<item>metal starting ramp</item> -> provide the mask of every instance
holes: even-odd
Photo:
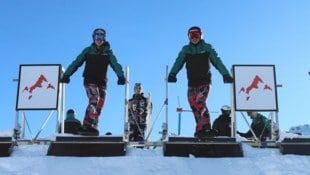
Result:
[[[310,155],[310,138],[284,138],[282,142],[280,144],[280,152],[283,154],[289,154],[306,155]]]
[[[126,152],[126,145],[121,136],[96,136],[98,137],[92,136],[57,136],[56,141],[52,141],[49,146],[47,154],[49,156],[69,156],[92,157],[97,157],[118,156],[124,156]]]
[[[6,157],[10,156],[13,150],[14,144],[13,140],[12,142],[12,137],[0,137],[0,157]]]
[[[236,139],[231,137],[219,137],[209,138],[205,141],[200,141],[196,138],[192,137],[168,137],[168,141],[164,142],[163,145],[164,156],[169,156],[188,157],[192,155],[196,157],[243,157],[242,143],[236,142]]]

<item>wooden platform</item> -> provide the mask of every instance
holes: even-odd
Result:
[[[0,157],[6,157],[10,156],[13,150],[14,144],[13,140],[12,142],[12,137],[0,137]]]
[[[116,156],[124,156],[126,152],[126,145],[123,141],[123,137],[115,136],[100,136],[96,137],[88,136],[71,136],[67,137],[67,136],[60,137],[56,137],[56,141],[52,141],[49,146],[47,154],[49,156],[70,156],[93,157]]]
[[[204,141],[200,141],[196,138],[192,137],[169,137],[167,141],[163,143],[163,146],[164,156],[171,156],[188,157],[191,155],[197,157],[243,157],[243,152],[241,143],[236,142],[236,138],[226,137],[219,137],[209,138],[208,140]]]
[[[310,155],[310,138],[284,138],[284,139],[280,144],[280,152],[283,154],[289,154],[306,155]]]

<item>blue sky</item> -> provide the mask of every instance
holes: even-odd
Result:
[[[144,87],[144,94],[151,94],[153,105],[152,119],[159,116],[158,120],[155,124],[152,136],[156,140],[159,136],[158,132],[165,118],[165,111],[159,112],[165,100],[165,77],[167,64],[170,69],[182,46],[188,43],[186,32],[189,27],[196,25],[202,27],[204,39],[212,44],[228,69],[237,64],[271,64],[276,66],[276,82],[284,86],[278,89],[279,120],[281,130],[287,130],[292,126],[309,123],[309,114],[305,111],[309,108],[310,90],[310,77],[307,73],[310,69],[309,49],[310,41],[310,26],[309,17],[310,2],[306,0],[294,1],[284,0],[264,1],[219,1],[201,0],[185,1],[173,0],[167,1],[161,0],[146,2],[136,0],[128,1],[124,0],[106,1],[95,0],[85,1],[72,1],[64,0],[46,1],[31,0],[29,1],[6,0],[1,3],[0,11],[1,27],[0,37],[2,45],[1,50],[3,63],[0,67],[2,73],[1,80],[1,105],[0,130],[10,129],[14,127],[16,113],[15,109],[17,90],[17,83],[12,80],[18,77],[20,64],[61,64],[65,69],[84,48],[92,43],[91,33],[96,27],[103,27],[107,32],[107,39],[124,70],[127,65],[130,69],[130,97],[133,92],[132,85],[136,82],[141,82]],[[122,134],[124,110],[124,86],[118,86],[116,74],[109,68],[108,94],[99,125],[102,133],[109,131],[118,134]],[[177,133],[178,114],[176,110],[179,96],[181,106],[185,109],[189,109],[186,97],[187,84],[185,68],[177,76],[178,80],[177,84],[169,84],[169,132]],[[82,77],[83,66],[71,78],[70,84],[66,86],[66,108],[72,108],[76,110],[78,118],[82,120],[87,103],[87,99],[82,84]],[[212,121],[218,116],[220,107],[225,104],[230,104],[231,95],[230,86],[223,83],[222,78],[218,72],[213,68],[213,83],[208,101]],[[25,111],[34,136],[47,115],[48,111]],[[191,113],[182,113],[181,134],[186,135],[192,135],[194,131],[194,120]],[[47,135],[54,132],[56,120],[54,116],[48,123],[41,136]],[[237,128],[241,131],[246,131],[247,127],[241,115],[237,113]]]

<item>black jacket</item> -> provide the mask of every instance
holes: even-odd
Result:
[[[76,72],[79,67],[83,65],[84,61],[85,62],[85,66],[83,74],[84,80],[84,84],[88,84],[91,83],[99,85],[106,86],[107,80],[107,74],[108,66],[111,66],[118,78],[123,77],[124,77],[124,73],[122,69],[122,66],[118,63],[116,58],[113,53],[108,42],[105,42],[102,48],[98,49],[94,43],[90,46],[85,48],[69,66],[65,72],[64,75],[69,77],[74,73]]]
[[[214,129],[218,131],[218,135],[221,136],[226,136],[231,137],[231,117],[229,115],[225,115],[223,114],[221,115],[216,119],[215,120],[213,123],[212,129]]]

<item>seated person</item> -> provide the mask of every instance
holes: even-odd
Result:
[[[221,109],[221,114],[218,118],[217,117],[213,123],[212,128],[212,129],[217,131],[217,135],[220,136],[226,136],[231,137],[231,120],[230,113],[231,115],[231,110],[230,106],[226,105],[223,105]]]
[[[77,119],[75,117],[75,111],[73,109],[69,109],[66,114],[66,119],[64,121],[64,133],[68,133],[77,134],[80,129],[81,131],[81,122]],[[61,128],[58,130],[61,131]]]
[[[256,112],[250,111],[248,111],[247,114],[252,120],[251,126],[250,126],[253,131],[258,139],[262,141],[266,140],[268,136],[270,139],[271,137],[271,121],[261,114]],[[248,132],[244,133],[237,131],[237,135],[238,134],[242,137],[249,138],[253,137],[253,134],[250,129]]]

